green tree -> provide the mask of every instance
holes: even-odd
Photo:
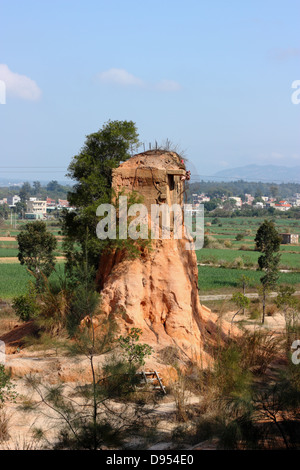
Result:
[[[43,283],[43,277],[49,277],[55,266],[55,258],[53,252],[58,244],[53,234],[47,231],[47,227],[44,221],[35,221],[25,224],[22,228],[20,232],[17,236],[18,245],[19,249],[18,258],[21,264],[25,264],[30,271],[32,272],[36,279],[37,288],[40,289]]]
[[[40,182],[38,181],[34,181],[33,184],[33,189],[34,195],[39,195],[41,191],[42,187]]]
[[[272,197],[275,198],[276,198],[279,192],[279,189],[277,185],[272,185],[270,188],[270,192]]]
[[[21,199],[21,202],[26,203],[26,202],[29,198],[32,191],[32,190],[31,186],[29,182],[25,182],[22,186],[20,190],[19,195]]]
[[[262,285],[263,313],[262,320],[264,324],[267,293],[273,288],[275,287],[279,277],[279,269],[280,253],[278,253],[280,249],[281,238],[273,222],[271,221],[265,220],[258,229],[255,239],[255,249],[263,254],[258,259],[259,270],[263,271],[264,273],[260,280]]]
[[[20,201],[16,203],[16,207],[15,208],[16,214],[20,214],[23,218],[23,216],[25,213],[27,208],[26,206],[26,202],[24,202]]]
[[[138,147],[138,134],[135,124],[131,121],[108,121],[98,132],[88,135],[83,147],[78,155],[74,156],[69,166],[68,176],[76,182],[72,190],[68,195],[69,204],[76,210],[63,213],[63,232],[66,237],[65,247],[69,269],[76,259],[80,259],[81,255],[87,251],[89,264],[97,269],[101,253],[106,243],[98,239],[96,235],[96,226],[98,222],[96,215],[96,209],[101,204],[111,202],[112,192],[112,169],[118,167],[121,161],[127,160]],[[79,244],[81,250],[74,254],[74,243]]]
[[[37,295],[36,288],[30,284],[30,288],[27,293],[21,295],[13,299],[12,306],[20,320],[24,321],[28,321],[34,318],[38,312]]]
[[[59,190],[60,189],[60,185],[59,184],[56,180],[53,180],[49,182],[46,187],[47,191],[49,191],[54,192]]]
[[[295,296],[295,290],[292,286],[284,285],[279,286],[276,302],[277,307],[282,310],[285,318],[286,326],[287,350],[290,350],[291,342],[291,331],[297,326],[299,313],[299,302]]]
[[[0,207],[0,218],[5,219],[3,220],[7,220],[10,213],[10,209],[8,205],[6,204],[1,204]]]
[[[220,202],[220,200],[216,199],[212,199],[212,200],[205,202],[204,205],[205,210],[207,210],[209,212],[215,210],[218,206]]]

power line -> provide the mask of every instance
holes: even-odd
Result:
[[[277,182],[280,184],[296,183],[300,183],[300,180],[292,180],[286,181],[275,179],[271,181],[268,179],[263,179],[255,180],[246,178],[225,176],[205,175],[199,175],[195,176],[191,176],[190,180],[193,180],[199,182],[199,178],[211,178],[226,179],[235,180],[243,182],[250,182],[248,183],[254,182],[258,183],[261,182],[265,182],[271,184]]]
[[[275,179],[271,180],[262,178],[258,179],[253,179],[229,176],[203,175],[197,175],[195,176],[191,175],[190,181],[196,182],[200,182],[199,179],[208,178],[219,179],[225,182],[226,179],[230,181],[236,180],[239,181],[253,183],[261,183],[265,182],[270,184],[274,183],[283,184],[288,184],[290,183],[299,184],[300,180],[292,180],[284,181],[279,179]],[[23,171],[27,169],[34,170],[53,170],[52,173],[62,173],[68,171],[68,167],[56,166],[0,166],[1,173],[11,173],[12,170],[16,173],[30,173],[30,171]],[[38,174],[48,173],[48,171],[37,171]],[[14,171],[19,170],[21,171]]]
[[[13,169],[18,168],[16,169],[29,168],[40,168],[44,169],[55,168],[67,169],[67,167],[57,166],[30,166],[26,165],[28,166],[0,166],[0,169],[4,168],[5,169]]]

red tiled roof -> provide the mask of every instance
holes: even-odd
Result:
[[[63,200],[59,199],[58,202],[59,205],[68,207],[69,206],[69,202],[67,200]]]

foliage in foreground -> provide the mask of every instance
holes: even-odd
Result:
[[[94,322],[93,311],[86,319],[85,324],[77,328],[73,337],[73,343],[69,349],[71,355],[84,355],[88,361],[90,378],[87,384],[77,383],[70,392],[67,385],[61,384],[50,386],[32,376],[27,377],[27,383],[38,394],[40,402],[55,413],[61,424],[54,449],[79,449],[94,450],[106,448],[122,448],[131,436],[141,435],[141,439],[145,434],[153,429],[153,422],[148,417],[154,406],[157,398],[154,393],[149,401],[149,395],[138,390],[141,380],[141,375],[137,373],[139,368],[144,362],[144,358],[152,351],[148,345],[139,344],[140,331],[133,329],[128,336],[117,337],[117,325],[112,318],[103,318]],[[125,347],[125,359],[119,350]]]
[[[300,373],[299,368],[290,362],[283,372],[277,372],[275,378],[271,379],[269,368],[274,360],[283,352],[283,339],[269,333],[257,331],[253,333],[246,333],[236,340],[232,340],[218,351],[214,366],[211,370],[200,371],[194,386],[194,391],[200,392],[202,398],[199,406],[189,410],[187,423],[179,426],[174,430],[173,438],[180,443],[189,442],[197,443],[214,438],[218,440],[218,447],[222,449],[300,449]]]

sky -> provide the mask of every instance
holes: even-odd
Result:
[[[148,149],[149,143],[161,143],[168,139],[186,153],[193,176],[213,175],[219,170],[253,164],[300,165],[300,105],[292,102],[293,82],[300,80],[300,2],[296,0],[164,0],[145,2],[138,0],[0,0],[0,178],[48,181],[52,179],[63,181],[72,157],[80,151],[87,135],[97,131],[109,120],[132,120],[136,124],[140,140]]]

